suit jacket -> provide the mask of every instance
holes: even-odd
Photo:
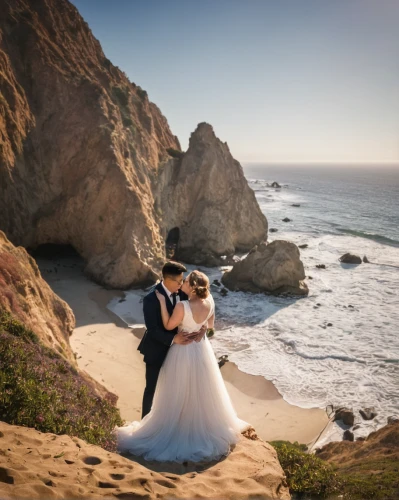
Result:
[[[144,355],[144,361],[149,364],[154,364],[161,365],[163,362],[172,343],[173,339],[177,332],[177,327],[173,330],[166,330],[163,325],[160,304],[155,292],[156,289],[166,297],[166,303],[169,314],[172,315],[174,307],[160,282],[153,290],[144,297],[143,304],[143,308],[146,331],[137,349]],[[180,300],[187,300],[188,298],[184,292],[180,291],[178,293]]]

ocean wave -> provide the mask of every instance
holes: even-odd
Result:
[[[340,232],[347,234],[349,234],[360,237],[370,239],[383,244],[396,247],[399,247],[399,241],[390,238],[382,235],[372,233],[368,233],[363,231],[349,229],[343,228],[338,228]]]

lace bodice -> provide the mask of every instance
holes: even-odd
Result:
[[[182,301],[184,308],[184,315],[182,323],[179,326],[179,330],[183,330],[189,332],[194,332],[199,330],[203,324],[205,324],[207,320],[211,317],[214,312],[214,301],[212,295],[209,295],[204,302],[209,302],[211,307],[207,317],[202,323],[195,323],[190,305],[189,300]]]

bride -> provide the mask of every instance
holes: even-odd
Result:
[[[205,336],[202,340],[186,345],[172,344],[160,371],[151,411],[139,422],[133,422],[117,429],[118,448],[120,452],[127,451],[135,455],[142,456],[147,460],[183,462],[188,461],[214,460],[230,453],[230,446],[239,440],[241,432],[249,428],[249,424],[239,419],[233,407],[222,377],[209,339]],[[204,323],[213,328],[215,315],[213,298],[209,291],[209,281],[206,275],[198,271],[193,271],[186,277],[181,290],[188,295],[189,300],[183,300],[176,305],[172,317],[168,314],[164,295],[156,293],[160,303],[163,323],[167,330],[173,330],[177,325],[180,331],[196,332]]]

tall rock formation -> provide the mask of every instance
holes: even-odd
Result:
[[[179,141],[170,131],[167,121],[155,104],[150,102],[146,92],[132,82],[105,57],[100,45],[75,7],[66,0],[0,0],[0,227],[14,244],[32,248],[46,243],[71,244],[85,260],[87,272],[100,283],[122,288],[154,280],[165,257],[165,238],[172,225],[180,228],[182,255],[197,262],[199,253],[206,255],[230,253],[236,248],[246,248],[265,233],[266,226],[253,195],[246,185],[239,167],[228,155],[228,147],[216,141],[207,127],[200,127],[181,166],[173,156],[180,153]],[[195,199],[196,203],[180,201],[164,214],[154,204],[162,183],[167,192]],[[197,236],[200,203],[215,198],[213,214],[206,208],[200,230],[206,226],[206,238]],[[235,222],[226,219],[224,204],[229,196],[235,197],[228,204],[237,215],[241,207],[244,214]],[[205,182],[202,199],[197,193],[199,184],[193,180],[197,174]],[[248,226],[239,225],[251,219],[251,213],[253,218],[248,237]],[[166,171],[170,182],[177,185],[172,187],[164,184]],[[216,199],[223,203],[218,219]],[[179,172],[179,180],[175,182],[174,172]],[[217,149],[207,152],[206,145]],[[190,176],[190,182],[185,181],[183,176]],[[246,202],[239,202],[241,197],[248,198]]]
[[[175,160],[174,165],[163,170],[159,187],[158,201],[163,215],[163,225],[168,231],[178,230],[179,239],[176,253],[180,259],[198,264],[217,264],[220,256],[232,254],[236,251],[248,251],[257,243],[266,239],[267,231],[267,222],[258,205],[253,191],[249,187],[240,164],[233,158],[227,144],[220,141],[215,135],[212,126],[202,122],[191,136],[188,150],[180,160]]]

